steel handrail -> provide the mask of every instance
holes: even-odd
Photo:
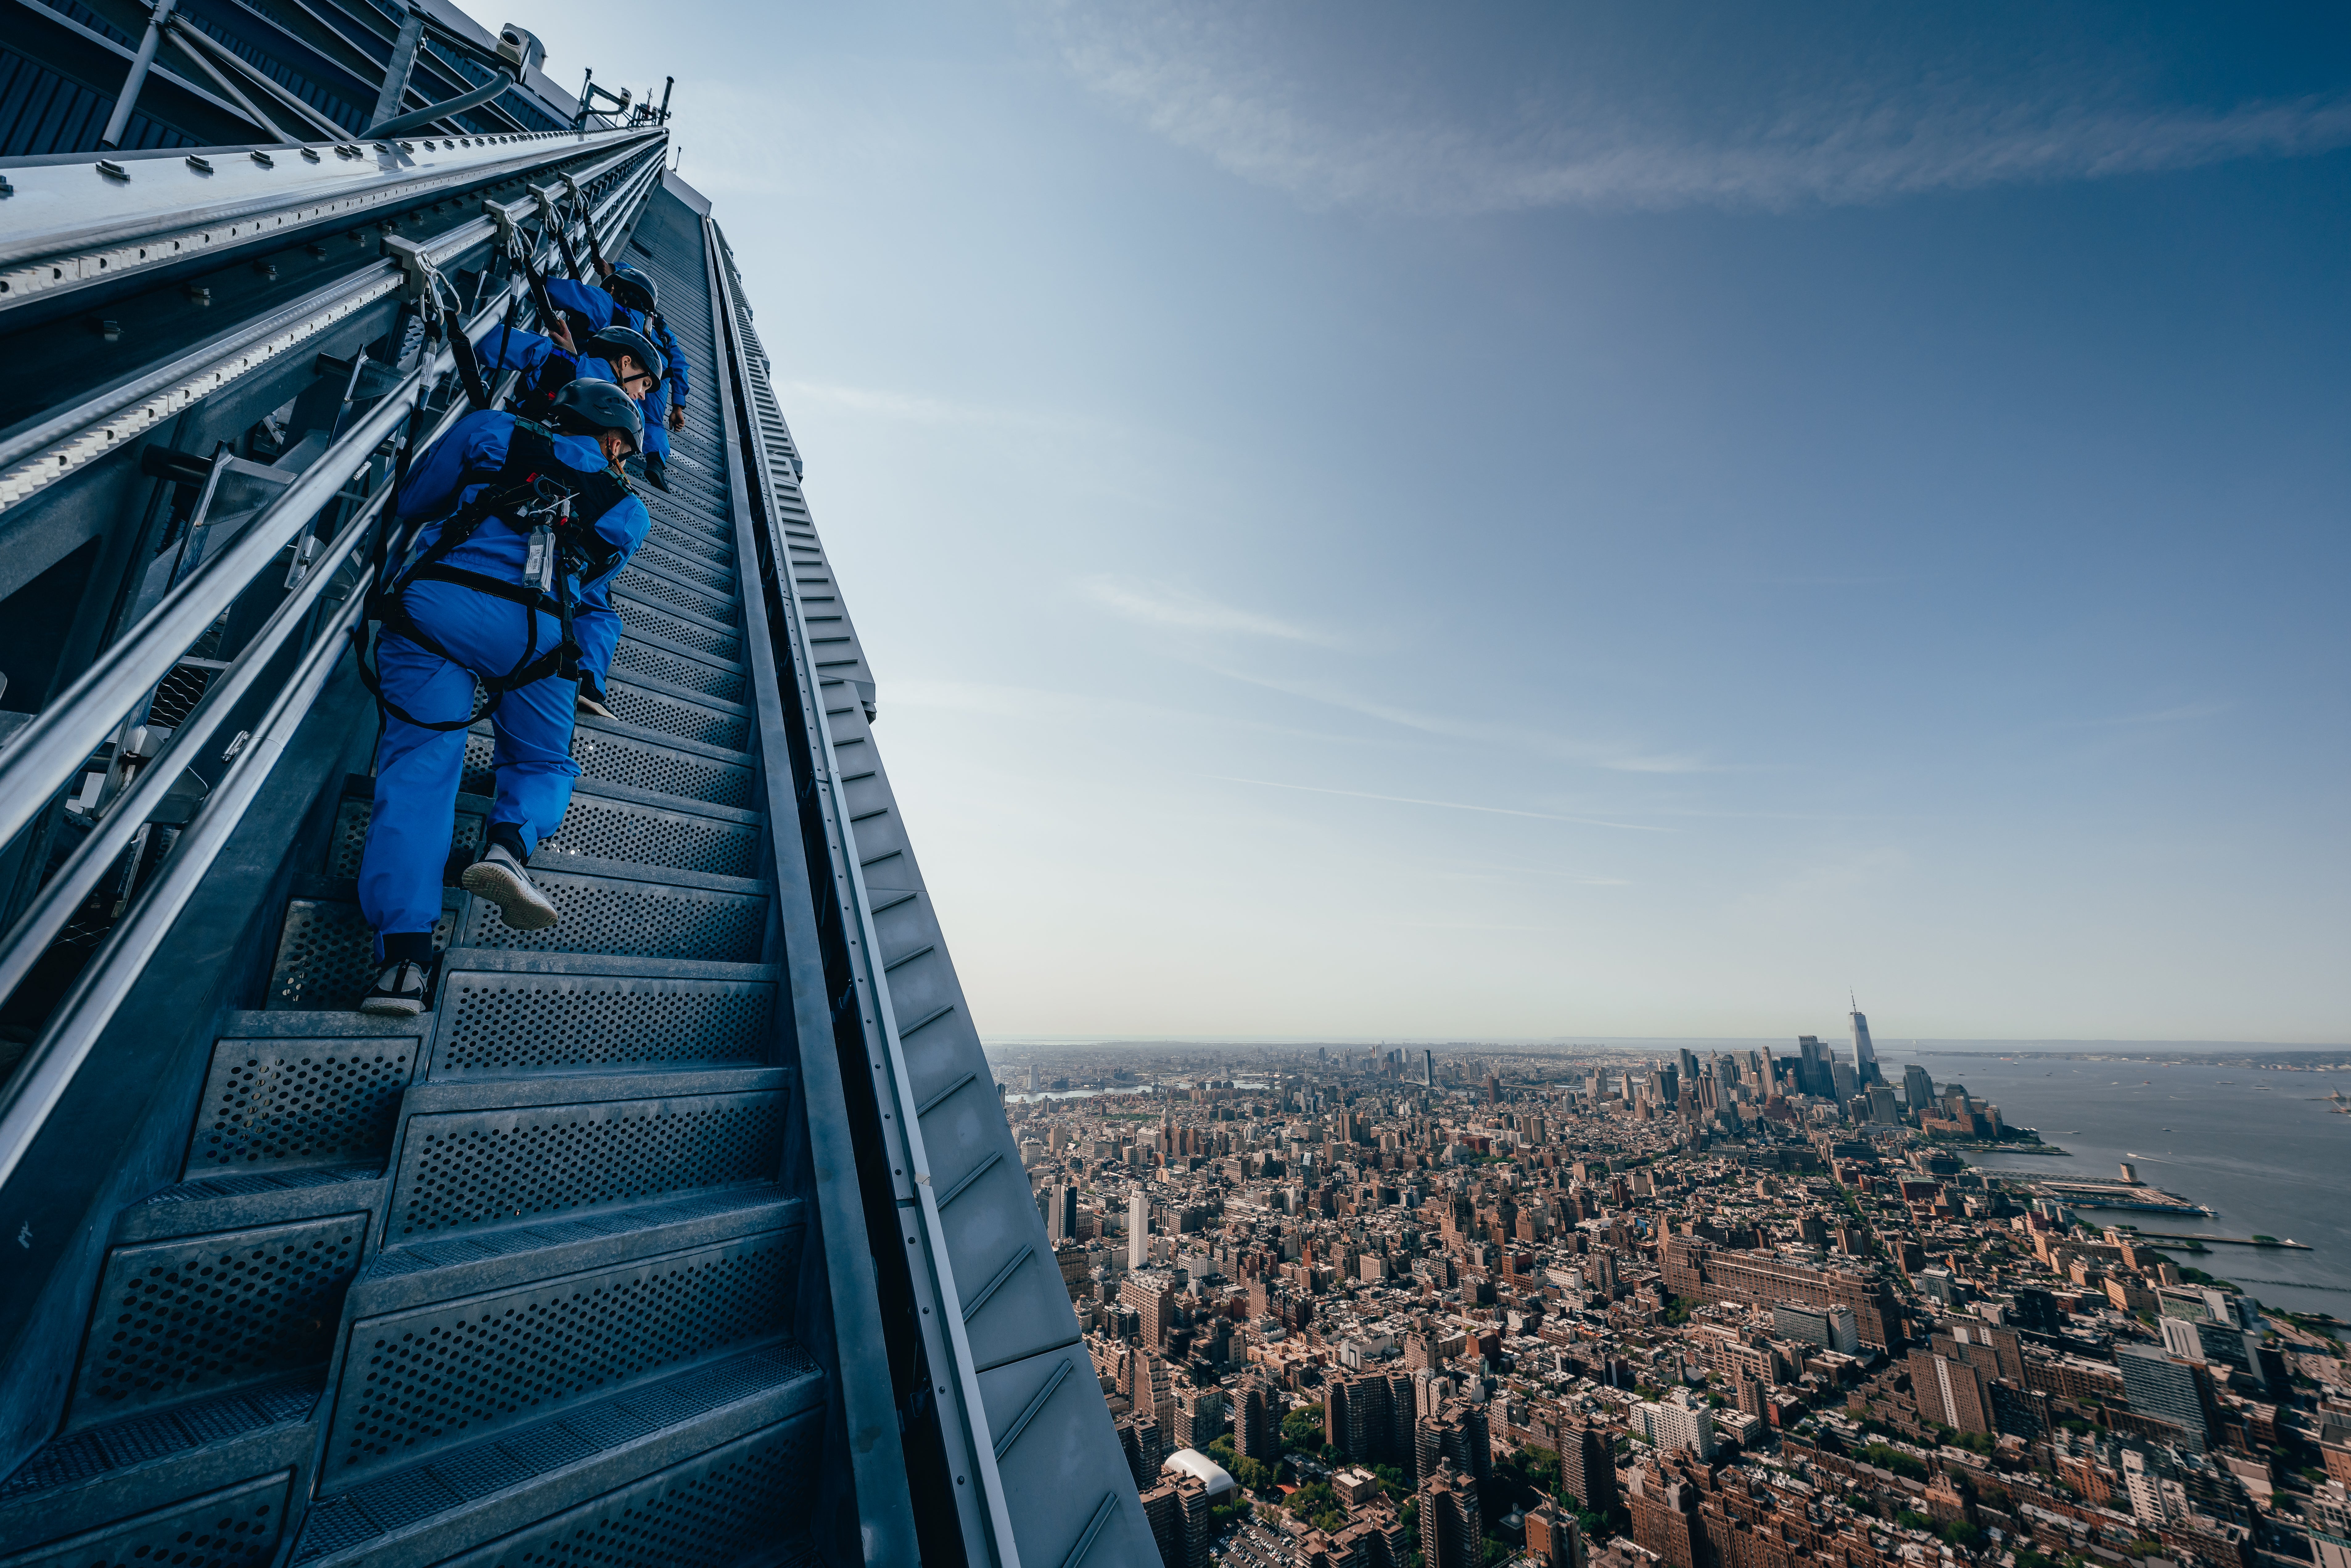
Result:
[[[110,192],[115,203],[139,202],[145,194],[149,164],[177,165],[185,159],[187,149],[114,153],[110,160],[132,180],[129,187],[91,174],[89,162],[78,159],[13,169],[12,224],[0,251],[0,312],[101,282],[111,282],[323,223],[352,221],[371,211],[434,199],[454,188],[493,183],[619,143],[624,151],[660,135],[658,131],[637,130],[614,133],[534,132],[422,141],[466,142],[465,162],[448,168],[386,167],[371,157],[365,168],[352,168],[340,153],[316,166],[307,165],[303,152],[333,153],[340,144],[330,139],[270,149],[268,166],[237,157],[235,149],[216,150],[200,188],[263,187],[254,194],[194,202],[174,195],[130,215],[77,224],[40,222],[44,209],[88,204],[93,185]],[[512,152],[474,159],[475,146],[515,144]],[[172,169],[170,178],[193,179],[185,169]]]
[[[402,399],[388,394],[300,476],[222,551],[169,591],[138,627],[109,648],[67,691],[51,702],[0,752],[0,843],[22,831],[76,772],[143,693],[162,679],[207,626],[315,516],[359,465],[357,460],[386,439],[405,414]],[[504,293],[464,328],[470,339],[487,329],[510,295]],[[608,196],[603,212],[617,214],[621,200],[643,183],[642,180]],[[486,216],[466,225],[495,232],[495,225]],[[432,360],[437,374],[450,352],[445,348]]]
[[[388,255],[376,266],[360,269],[256,320],[249,321],[129,380],[100,391],[0,444],[0,509],[24,504],[47,487],[127,446],[135,437],[393,290],[402,276],[398,263]],[[486,215],[476,215],[423,243],[418,252],[436,266],[485,241],[500,226]],[[648,168],[659,161],[660,143],[624,149],[584,172],[586,180],[600,180],[636,158]],[[536,210],[525,201],[500,207],[512,222]]]
[[[0,1093],[0,1186],[14,1175],[111,1019],[244,815],[338,661],[351,621],[360,613],[374,573],[371,564],[361,572],[350,595],[269,710],[256,737],[242,750],[203,810],[183,833],[156,882],[92,956],[37,1041]]]

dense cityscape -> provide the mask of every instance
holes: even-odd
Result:
[[[1700,1054],[1489,1048],[996,1049],[998,1087],[1167,1568],[2351,1568],[2351,1370],[2328,1321],[2275,1311],[2161,1249],[2125,1218],[2201,1211],[2124,1167],[2109,1176],[1989,1176],[1969,1153],[2039,1144],[1987,1101],[1913,1064],[1889,1082],[1856,1010],[1850,1041]]]

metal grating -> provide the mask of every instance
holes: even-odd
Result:
[[[669,550],[690,555],[722,565],[731,562],[732,551],[724,544],[703,532],[678,528],[656,512],[649,538]]]
[[[776,992],[772,983],[623,977],[512,974],[469,970],[452,974],[444,980],[442,1032],[433,1067],[434,1076],[657,1062],[706,1064],[764,1061]]]
[[[238,1386],[327,1362],[345,1291],[356,1270],[368,1216],[354,1214],[247,1230],[115,1248],[108,1255],[68,1421],[78,1426]]]
[[[181,1568],[260,1568],[273,1558],[284,1525],[292,1472],[282,1471],[6,1559],[5,1568],[148,1568],[163,1563]]]
[[[559,908],[558,925],[532,932],[507,927],[496,906],[482,899],[470,899],[461,940],[467,946],[744,962],[758,961],[768,917],[767,895],[553,872],[533,868],[533,881]]]
[[[354,1008],[373,980],[372,935],[356,903],[297,897],[290,900],[272,974],[267,1010],[341,1010]],[[455,915],[445,910],[433,931],[435,950],[445,948],[455,929]]]
[[[683,613],[726,627],[734,627],[739,618],[731,599],[695,590],[654,572],[640,569],[633,564],[624,571],[616,585],[617,589],[639,599],[651,601]]]
[[[820,1419],[811,1413],[730,1442],[454,1561],[450,1568],[667,1568],[671,1565],[725,1565],[738,1563],[758,1548],[770,1551],[802,1529],[815,1504],[807,1490],[819,1467]]]
[[[328,857],[327,873],[339,878],[356,879],[359,874],[372,811],[372,800],[348,796],[340,802]],[[467,863],[480,856],[485,839],[486,819],[478,812],[457,812],[454,820],[452,851],[463,854]]]
[[[570,749],[585,778],[712,804],[747,809],[755,800],[755,781],[748,767],[668,748],[581,725],[575,728]],[[486,735],[468,733],[463,787],[470,792],[491,793],[496,786],[490,767],[492,738]]]
[[[616,676],[655,680],[678,688],[737,705],[744,701],[746,683],[740,672],[693,661],[625,638],[620,644],[611,667]]]
[[[547,851],[645,865],[746,878],[758,872],[761,838],[755,825],[600,798],[576,796],[556,834],[541,842]]]
[[[666,614],[633,598],[616,598],[614,605],[625,630],[635,636],[656,638],[690,650],[734,661],[742,658],[742,643],[737,636]]]
[[[673,552],[661,547],[658,542],[649,539],[632,558],[658,570],[664,574],[705,590],[730,601],[736,589],[733,572],[722,566],[714,565],[696,556]]]
[[[609,690],[608,704],[619,722],[705,744],[740,750],[747,747],[750,722],[746,715],[722,712],[615,681]]]
[[[420,1040],[413,1037],[266,1040],[226,1038],[216,1042],[184,1173],[195,1176],[226,1169],[261,1170],[381,1162],[389,1153],[401,1092],[413,1079]]]
[[[789,1284],[785,1266],[795,1252],[789,1235],[777,1233],[355,1323],[327,1450],[327,1483],[338,1488],[439,1449],[574,1407],[585,1397],[780,1330],[787,1319]]]
[[[764,1091],[746,1093],[538,1106],[414,1116],[407,1124],[386,1228],[387,1243],[558,1215],[589,1212],[689,1191],[774,1178],[780,1164],[785,1094]]]

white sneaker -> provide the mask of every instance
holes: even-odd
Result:
[[[365,1014],[392,1017],[416,1017],[423,1009],[427,979],[423,967],[411,961],[399,961],[384,966],[371,990],[359,1003],[359,1010]]]
[[[607,719],[613,717],[612,710],[606,705],[601,693],[591,694],[590,688],[582,685],[575,698],[577,713]]]
[[[462,888],[497,905],[507,926],[520,930],[538,930],[556,925],[559,917],[557,906],[530,881],[523,865],[505,846],[493,843],[481,860],[467,867],[459,879]]]

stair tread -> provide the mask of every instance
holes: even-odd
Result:
[[[519,1281],[552,1278],[768,1230],[787,1229],[804,1223],[802,1202],[770,1182],[701,1192],[525,1224],[401,1243],[377,1253],[355,1280],[350,1299],[354,1316],[371,1316],[500,1290]]]
[[[273,1429],[306,1425],[316,1408],[326,1380],[323,1369],[89,1427],[55,1437],[39,1448],[0,1483],[0,1510],[13,1512],[28,1502],[46,1501],[59,1493],[118,1478],[121,1472],[203,1456],[224,1446],[244,1442]]]
[[[297,1565],[329,1558],[373,1561],[396,1536],[419,1533],[501,1496],[545,1488],[570,1471],[632,1479],[645,1468],[638,1455],[664,1448],[664,1437],[702,1426],[717,1427],[728,1410],[760,1401],[782,1409],[761,1414],[778,1420],[822,1400],[823,1376],[798,1341],[785,1337],[612,1391],[539,1421],[444,1449],[322,1499],[311,1509],[289,1559]],[[610,1488],[590,1482],[580,1500]]]

